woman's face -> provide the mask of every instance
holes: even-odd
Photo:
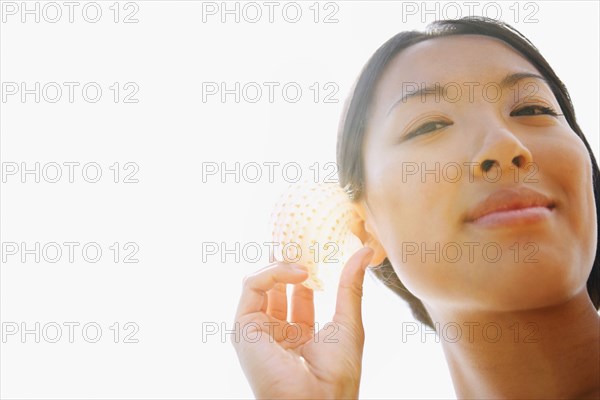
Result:
[[[504,311],[539,307],[565,300],[584,288],[595,257],[597,233],[591,162],[586,148],[562,116],[553,116],[562,112],[548,84],[530,74],[541,75],[532,65],[509,46],[496,39],[477,35],[462,35],[433,39],[411,46],[395,57],[379,79],[372,105],[364,144],[366,221],[371,233],[381,245],[402,282],[427,305],[438,308],[455,307]],[[472,222],[475,217],[508,205],[515,198],[536,206],[514,218],[516,213],[496,213]],[[551,201],[550,205],[541,198],[534,205],[525,192],[510,192],[518,188],[529,188]],[[412,95],[399,101],[402,97],[436,84],[447,92]],[[485,208],[478,208],[492,193],[498,196]]]

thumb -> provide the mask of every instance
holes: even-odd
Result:
[[[362,322],[361,309],[364,277],[366,268],[373,257],[374,251],[370,247],[365,247],[358,251],[349,259],[342,272],[338,289],[335,314],[333,318],[333,322],[356,327],[362,327]]]

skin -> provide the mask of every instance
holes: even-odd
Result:
[[[361,315],[362,285],[366,268],[373,254],[372,248],[363,248],[353,255],[344,267],[340,280],[336,302],[336,310],[331,322],[335,329],[325,326],[315,335],[312,331],[315,325],[313,291],[299,284],[309,277],[307,271],[294,272],[295,264],[275,263],[245,278],[235,321],[242,328],[256,326],[261,330],[258,341],[249,329],[242,339],[233,343],[243,370],[256,397],[260,399],[347,399],[358,398],[365,335]],[[301,337],[296,340],[295,331],[290,331],[287,338],[284,333],[288,325],[287,320],[298,325]],[[286,296],[286,284],[294,285],[289,312]],[[273,335],[269,336],[269,327],[273,327]]]
[[[348,262],[342,274],[334,323],[341,324],[341,343],[313,343],[310,333],[292,345],[276,333],[277,342],[254,345],[243,340],[234,345],[256,397],[358,397],[364,336],[360,311],[365,263],[378,266],[387,256],[400,279],[424,304],[437,327],[458,398],[600,398],[600,318],[587,294],[585,285],[594,260],[597,243],[596,213],[592,184],[592,166],[586,148],[562,116],[549,115],[542,107],[550,107],[562,113],[546,82],[532,78],[522,79],[503,89],[498,99],[493,88],[484,94],[482,87],[487,83],[500,83],[508,74],[539,72],[525,59],[502,41],[483,36],[466,35],[432,39],[410,47],[395,57],[379,79],[371,106],[364,145],[365,191],[356,205],[355,234],[372,250],[361,250]],[[311,292],[301,288],[302,275],[292,276],[288,265],[275,264],[246,279],[235,321],[298,321],[308,326],[315,323]],[[557,207],[545,219],[529,224],[515,223],[499,227],[486,227],[464,221],[467,214],[488,195],[500,189],[525,186],[542,193],[554,201]],[[455,84],[449,97],[414,97],[392,107],[405,92],[405,82]],[[454,179],[456,168],[443,175],[406,175],[408,163],[433,170],[435,166],[461,165],[461,179]],[[463,250],[458,262],[455,253],[423,253],[423,249],[435,249],[437,244],[442,248],[450,244]],[[287,312],[284,283],[295,284],[290,316]],[[502,174],[495,182],[496,173],[486,174],[482,165],[491,159]],[[492,244],[503,251],[500,257],[482,251],[483,246]],[[406,243],[420,245],[416,254],[408,255]],[[479,83],[469,96],[468,83]],[[456,84],[462,88],[462,96],[456,97]],[[471,253],[465,243],[477,243]],[[410,136],[418,127],[420,135]]]

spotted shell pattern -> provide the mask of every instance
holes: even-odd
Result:
[[[302,284],[308,288],[319,291],[324,289],[324,282],[318,277],[319,269],[326,268],[340,268],[358,247],[359,241],[350,230],[350,224],[353,212],[349,197],[337,183],[323,183],[304,182],[291,185],[281,197],[275,207],[271,216],[272,238],[275,250],[274,255],[275,260],[301,264],[308,268],[309,276]]]

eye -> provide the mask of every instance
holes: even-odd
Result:
[[[453,123],[445,121],[431,121],[423,124],[418,127],[407,134],[405,138],[408,138],[432,132],[436,130],[444,128],[444,127],[453,125]]]
[[[526,106],[519,109],[515,110],[510,113],[510,116],[531,116],[546,115],[550,115],[556,117],[563,114],[558,114],[552,107],[546,106],[534,105]]]

